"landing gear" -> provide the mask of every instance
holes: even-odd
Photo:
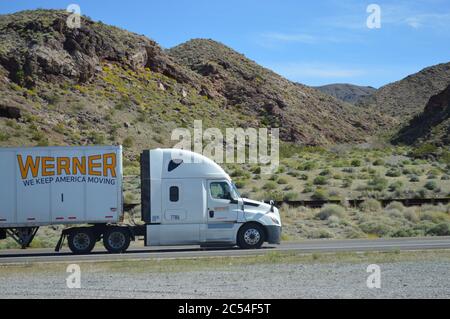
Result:
[[[7,235],[11,237],[14,241],[20,245],[22,249],[27,249],[25,248],[29,247],[37,232],[39,228],[40,227],[25,227],[23,228],[19,228],[7,229],[6,231]]]

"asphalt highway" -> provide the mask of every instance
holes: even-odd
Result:
[[[429,238],[414,238],[363,240],[306,240],[299,242],[289,242],[278,245],[265,245],[262,249],[256,250],[241,250],[237,248],[200,248],[199,246],[157,247],[133,247],[123,254],[109,254],[102,248],[96,248],[90,255],[73,255],[65,247],[62,252],[57,253],[50,249],[4,250],[0,250],[0,264],[43,262],[109,261],[120,260],[139,260],[152,259],[206,257],[235,256],[245,256],[260,255],[272,252],[295,252],[302,253],[325,252],[354,252],[408,250],[443,249],[450,249],[450,237],[431,237]]]

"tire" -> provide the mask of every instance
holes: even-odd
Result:
[[[124,253],[128,249],[131,240],[129,231],[125,228],[121,227],[108,227],[106,231],[103,236],[103,243],[105,247],[109,253]]]
[[[238,246],[242,249],[260,249],[265,240],[265,233],[263,228],[261,225],[254,223],[244,224],[239,230],[237,238],[237,242]]]
[[[87,228],[79,228],[81,229],[76,229],[71,232],[68,236],[68,244],[71,251],[75,254],[87,254],[91,252],[95,246],[96,240],[94,233],[91,229]]]

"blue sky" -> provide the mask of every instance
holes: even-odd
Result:
[[[295,81],[310,85],[344,82],[377,87],[398,80],[427,66],[450,61],[450,0],[402,1],[318,0],[314,1],[284,0],[279,1],[271,0],[162,0],[158,1],[130,0],[125,1],[77,0],[68,1],[54,0],[1,0],[0,5],[1,14],[36,8],[65,8],[72,3],[79,4],[82,13],[90,17],[150,37],[167,49],[192,38],[210,38],[220,41],[259,63]],[[370,13],[365,12],[370,3],[378,4],[381,9],[381,29],[369,29],[365,24]]]

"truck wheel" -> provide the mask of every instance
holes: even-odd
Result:
[[[103,242],[106,249],[111,253],[124,253],[128,248],[130,244],[130,235],[128,230],[122,227],[112,227],[106,230],[105,234],[103,236]]]
[[[237,242],[238,246],[243,249],[259,249],[265,241],[265,235],[263,227],[255,223],[250,224],[246,224],[241,227],[238,233]]]
[[[68,236],[68,244],[71,251],[75,254],[86,254],[92,251],[94,247],[96,242],[95,238],[94,233],[91,229],[86,228],[84,229],[77,229],[72,231]]]

